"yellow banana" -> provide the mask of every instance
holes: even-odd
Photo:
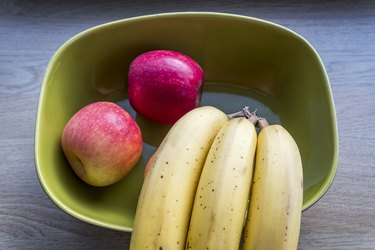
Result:
[[[252,122],[245,118],[235,118],[230,120],[221,128],[212,145],[205,162],[199,182],[195,198],[187,239],[186,249],[201,250],[210,249],[214,250],[227,249],[238,250],[244,224],[246,211],[253,171],[253,166],[257,137],[256,131]]]
[[[255,249],[264,250],[270,249],[274,250],[283,249],[297,249],[299,236],[303,197],[303,175],[301,157],[297,146],[291,135],[281,125],[271,125],[265,124],[258,137],[256,160],[250,201],[244,235],[243,250]]]
[[[142,249],[184,249],[193,202],[201,171],[207,154],[216,135],[222,126],[228,119],[225,113],[213,107],[207,106],[192,110],[175,123],[168,133],[158,149],[157,154],[151,163],[150,168],[147,172],[138,201],[131,239],[130,250]]]

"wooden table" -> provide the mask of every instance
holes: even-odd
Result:
[[[166,3],[159,1],[44,1],[17,1],[5,0],[0,3],[0,186],[0,249],[128,249],[130,234],[97,227],[80,221],[68,215],[54,205],[42,190],[36,175],[34,160],[34,130],[38,97],[45,68],[52,55],[61,44],[74,35],[90,27],[111,21],[140,15],[176,11],[213,11],[234,13],[261,18],[283,25],[301,34],[316,48],[325,64],[330,78],[337,114],[340,147],[338,171],[332,187],[319,202],[303,214],[299,249],[375,249],[375,61],[375,1],[265,1],[261,2],[251,1],[170,1]]]

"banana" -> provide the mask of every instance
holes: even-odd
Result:
[[[221,128],[214,141],[209,152],[202,171],[197,190],[193,207],[189,229],[187,237],[186,249],[210,249],[214,250],[227,249],[233,249],[237,250],[239,248],[251,184],[253,169],[253,165],[257,140],[257,134],[254,126],[252,122],[245,118],[235,118],[230,120]]]
[[[228,119],[227,115],[218,109],[210,106],[206,106],[197,108],[189,112],[177,121],[170,130],[159,147],[157,153],[150,166],[146,174],[139,198],[136,211],[130,245],[130,250],[145,249],[184,249],[189,222],[195,194],[199,179],[200,174],[210,147],[216,135],[222,126]]]
[[[301,157],[297,145],[291,135],[280,125],[269,125],[265,122],[264,129],[260,119],[261,131],[258,137],[254,174],[251,195],[247,219],[244,231],[243,249],[246,250],[252,249],[271,250],[286,249],[297,249],[299,236],[303,197],[303,175]]]

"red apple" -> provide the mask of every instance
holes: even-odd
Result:
[[[148,161],[145,167],[144,172],[144,178],[150,170],[151,167],[155,162],[157,155],[157,151],[155,151],[151,156]]]
[[[194,60],[187,56],[178,52],[166,50],[156,50],[141,54],[133,60],[130,66],[128,76],[128,94],[130,103],[135,110],[141,115],[146,118],[156,122],[170,124],[175,122],[181,117],[189,111],[199,106],[204,82],[204,75],[201,67]]]
[[[142,137],[140,129],[134,119],[122,108],[115,103],[105,102],[96,102],[86,106],[77,112],[68,122],[63,131],[61,138],[61,142],[64,153],[70,165],[74,171],[83,181],[94,186],[105,186],[116,182],[128,174],[135,165],[140,157],[142,149]]]

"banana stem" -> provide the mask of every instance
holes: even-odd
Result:
[[[264,118],[258,118],[257,122],[257,126],[261,129],[265,128],[265,127],[269,126],[269,125],[268,121]]]
[[[248,106],[245,106],[242,110],[234,113],[230,114],[227,115],[229,120],[234,118],[243,117],[247,118],[247,119],[255,125],[256,123],[257,125],[258,118],[255,114],[256,110],[254,112],[250,112]]]
[[[255,125],[259,128],[262,129],[270,125],[266,119],[262,117],[258,117],[256,114],[256,110],[252,112],[249,111],[249,107],[247,106],[245,106],[242,110],[234,113],[230,114],[227,115],[229,120],[235,118],[244,117],[246,118]]]
[[[243,111],[240,111],[230,114],[227,115],[229,120],[234,118],[245,117],[245,115]]]

